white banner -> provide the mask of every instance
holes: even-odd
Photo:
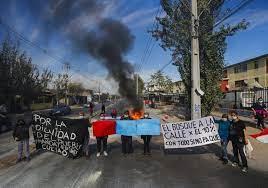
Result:
[[[220,137],[219,137],[217,128],[216,128],[214,120],[212,116],[208,116],[210,117],[205,117],[200,119],[189,121],[184,122],[172,123],[162,124],[161,127],[163,135],[165,148],[167,149],[172,148],[183,148],[199,146],[205,145],[213,143],[218,142],[220,141]]]

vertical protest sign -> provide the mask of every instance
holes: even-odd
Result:
[[[163,135],[164,141],[164,145],[166,149],[177,148],[183,148],[199,146],[205,145],[217,142],[221,141],[220,140],[216,126],[213,117],[209,116],[210,117],[205,117],[200,119],[189,121],[174,123],[170,123],[162,124],[161,127]]]
[[[75,119],[75,120],[59,118],[54,118],[43,115],[38,114],[34,114],[32,124],[33,130],[33,134],[37,148],[46,150],[71,158],[75,158],[81,153],[84,140],[88,134],[88,128],[89,124],[87,120],[83,119]]]

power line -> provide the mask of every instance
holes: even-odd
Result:
[[[216,27],[226,20],[227,19],[236,13],[247,5],[254,0],[246,0],[242,2],[240,2],[240,4],[233,8],[233,9],[229,14],[225,16],[216,23],[215,23],[214,27]]]

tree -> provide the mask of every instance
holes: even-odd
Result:
[[[85,89],[82,84],[83,83],[69,83],[68,86],[68,93],[73,96],[79,96]]]
[[[53,82],[54,88],[56,91],[56,96],[57,104],[59,104],[59,100],[65,96],[67,95],[68,78],[68,75],[64,74],[58,74],[56,78],[55,78]],[[65,98],[65,103],[67,103],[67,101]]]
[[[227,46],[226,39],[228,36],[232,36],[240,30],[246,29],[248,24],[244,20],[237,24],[232,26],[228,24],[222,26],[218,28],[214,28],[215,23],[218,21],[223,9],[224,0],[215,0],[211,1],[207,0],[198,0],[198,10],[199,14],[203,11],[202,15],[200,16],[199,27],[200,59],[200,66],[201,88],[206,94],[201,98],[202,102],[202,115],[205,116],[209,114],[222,95],[219,86],[219,81],[223,78],[224,58],[224,54]],[[166,14],[166,16],[162,18],[157,18],[157,28],[151,32],[152,36],[161,41],[161,47],[165,50],[170,50],[174,60],[173,64],[177,67],[183,82],[186,88],[186,101],[188,113],[187,114],[189,119],[190,115],[191,91],[191,12],[186,8],[191,6],[189,1],[183,1],[183,3],[178,0],[161,0],[161,4]]]
[[[157,86],[159,91],[162,91],[167,93],[171,92],[173,87],[173,83],[171,79],[167,76],[163,75],[164,74],[160,71],[157,71],[157,72],[151,75],[151,82],[149,82]]]
[[[42,74],[32,62],[32,59],[27,56],[26,52],[21,52],[19,47],[19,43],[14,43],[8,36],[3,42],[1,46],[0,53],[0,70],[2,70],[3,74],[1,74],[1,93],[0,97],[2,102],[8,103],[9,109],[13,110],[17,110],[15,96],[19,96],[21,100],[19,101],[28,107],[29,107],[32,101],[38,97],[45,88],[47,88],[48,84],[52,80],[53,74],[47,69],[45,69]]]

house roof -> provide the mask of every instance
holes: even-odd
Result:
[[[259,59],[265,58],[268,57],[268,54],[263,54],[265,55],[258,56],[254,58],[249,59],[238,63],[227,66],[224,68],[229,68],[239,65],[250,62],[255,61]]]

